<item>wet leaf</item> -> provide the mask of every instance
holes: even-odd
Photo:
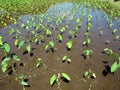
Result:
[[[111,69],[111,73],[113,73],[117,71],[120,67],[120,63],[116,63],[118,62],[116,61],[112,64]]]
[[[84,72],[83,76],[86,77],[88,77],[89,73],[89,71],[85,71],[87,72]]]
[[[10,60],[10,58],[6,58],[4,59],[3,60],[1,64],[2,68],[2,70],[4,73],[7,69],[8,63]]]
[[[63,61],[65,61],[67,58],[67,56],[64,56],[62,60]]]
[[[4,73],[7,69],[8,64],[7,63],[3,63],[5,64],[2,64],[2,70]]]
[[[9,53],[10,51],[10,45],[7,43],[5,43],[4,46],[6,52]]]
[[[49,44],[51,47],[54,47],[54,41],[50,41]]]
[[[28,86],[29,84],[27,82],[23,81],[20,83],[24,86]]]
[[[73,44],[73,42],[72,41],[68,41],[66,44],[69,49],[71,49]]]
[[[18,39],[16,39],[14,43],[15,46],[19,45],[18,44]]]
[[[50,85],[52,86],[56,80],[57,78],[58,77],[54,74],[50,79]]]
[[[23,45],[24,45],[25,41],[20,41],[18,45],[19,50]]]
[[[13,55],[13,59],[17,61],[20,61],[20,59],[17,55]]]
[[[66,80],[71,81],[71,79],[66,73],[62,73],[63,78],[68,79]]]
[[[26,45],[26,50],[27,50],[29,54],[31,50],[31,48],[30,43],[27,47]]]

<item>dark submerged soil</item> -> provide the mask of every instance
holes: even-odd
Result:
[[[16,73],[19,75],[27,75],[28,79],[29,87],[26,87],[26,90],[59,90],[56,83],[55,83],[53,87],[51,87],[49,81],[50,81],[50,77],[54,74],[65,72],[66,73],[70,76],[71,80],[70,82],[62,82],[61,85],[60,90],[114,90],[119,90],[120,83],[120,79],[119,75],[120,73],[119,69],[116,73],[112,74],[109,71],[109,69],[112,64],[116,58],[111,58],[102,52],[104,48],[109,48],[113,50],[116,54],[120,54],[120,41],[118,40],[115,41],[112,32],[115,27],[119,31],[114,34],[116,35],[120,35],[120,20],[119,18],[115,19],[113,19],[113,27],[109,29],[109,23],[104,16],[107,16],[109,19],[114,18],[109,15],[105,14],[105,13],[91,7],[90,11],[92,15],[92,28],[90,32],[91,34],[90,39],[91,37],[91,44],[88,46],[83,46],[82,43],[87,39],[84,35],[86,31],[86,27],[88,11],[87,7],[81,6],[73,20],[69,20],[72,15],[73,8],[75,7],[73,4],[69,3],[62,3],[64,4],[54,6],[48,10],[45,14],[46,17],[51,17],[52,14],[54,17],[52,23],[51,21],[52,24],[57,17],[61,17],[60,14],[65,14],[66,18],[65,22],[60,23],[60,25],[54,25],[55,29],[56,30],[52,30],[52,36],[48,37],[44,35],[43,31],[39,34],[45,36],[45,43],[41,43],[37,45],[35,43],[31,44],[32,50],[32,54],[29,54],[25,53],[25,46],[20,49],[14,46],[14,40],[16,39],[13,39],[14,35],[9,35],[8,33],[11,28],[19,29],[21,32],[20,36],[23,36],[25,40],[29,40],[33,38],[33,36],[32,35],[28,33],[26,29],[21,27],[20,25],[21,23],[25,23],[26,20],[30,20],[32,17],[36,18],[33,22],[37,23],[39,22],[38,18],[42,15],[31,15],[21,16],[21,18],[16,25],[11,24],[11,25],[7,27],[0,30],[0,35],[4,36],[4,41],[10,44],[11,48],[11,54],[14,53],[20,57],[21,61],[18,63],[16,63]],[[8,75],[6,75],[8,71],[4,74],[0,69],[0,90],[22,90],[23,86],[17,81],[15,80],[15,76],[13,73],[7,76]],[[87,14],[82,17],[83,19],[81,27],[79,28],[79,32],[77,33],[75,38],[71,39],[69,38],[70,34],[67,32],[70,30],[74,29],[74,28],[76,24],[75,22],[76,18],[80,17],[80,13],[82,9]],[[55,43],[55,48],[56,48],[55,52],[48,51],[47,53],[45,49],[44,49],[46,44],[50,41],[48,40],[53,40]],[[59,43],[56,39],[57,35],[59,34],[59,30],[66,25],[68,25],[68,27],[64,33],[63,35],[63,39],[62,43]],[[83,77],[83,73],[90,69],[95,73],[97,77],[94,79],[88,78],[90,79],[84,78]],[[84,50],[87,50],[85,49],[90,49],[94,52],[91,56],[90,58],[85,59],[82,55]],[[66,42],[73,39],[74,43],[72,48],[69,52],[66,47]],[[65,54],[66,55],[71,59],[71,63],[64,62],[63,64],[62,59],[62,58]],[[37,58],[41,58],[43,63],[43,65],[39,68],[36,67],[37,59]],[[4,56],[4,52],[0,49],[0,58],[1,62]],[[99,30],[98,26],[100,26],[103,31],[103,35],[101,37],[99,34]],[[107,40],[108,40],[112,43],[106,44],[105,43],[106,39]],[[45,25],[48,24],[47,20],[41,24]],[[61,9],[56,11],[55,12],[56,7]],[[34,30],[34,28],[30,28],[30,30]],[[45,27],[50,28],[50,25]],[[38,31],[42,30],[40,27]],[[64,10],[60,8],[62,8],[66,8]],[[51,13],[48,12],[51,11]],[[44,16],[43,19],[45,19]],[[73,7],[71,8],[68,7]]]

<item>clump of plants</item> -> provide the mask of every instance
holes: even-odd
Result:
[[[90,78],[95,79],[96,78],[96,74],[90,69],[89,70],[84,72],[83,76],[84,78],[88,78],[89,79]]]

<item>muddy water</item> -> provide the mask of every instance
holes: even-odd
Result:
[[[115,36],[120,34],[120,18],[110,16],[96,8],[92,8],[92,7],[89,9],[82,4],[80,5],[69,3],[61,3],[63,4],[58,4],[50,7],[47,12],[41,15],[29,15],[21,16],[16,25],[12,24],[10,26],[3,28],[1,28],[0,33],[3,37],[4,41],[5,42],[9,43],[11,47],[11,51],[10,54],[14,53],[20,57],[21,61],[17,63],[16,64],[16,72],[19,76],[23,75],[27,76],[30,87],[27,87],[24,89],[29,90],[74,90],[72,89],[79,90],[119,90],[120,83],[120,79],[119,75],[120,73],[119,69],[116,73],[112,74],[105,72],[106,70],[105,66],[111,66],[114,61],[114,60],[118,60],[115,58],[111,58],[102,52],[104,48],[109,48],[113,50],[116,54],[120,55],[120,42],[119,40],[115,40]],[[6,74],[10,71],[9,70],[5,73],[2,73],[1,68],[0,70],[0,90],[17,90],[22,90],[23,88],[19,81],[15,81],[15,76],[13,73],[7,76]],[[49,83],[50,79],[50,77],[54,74],[61,73],[64,72],[66,73],[70,76],[71,80],[70,82],[62,82],[60,87],[58,88],[57,84],[55,83],[52,88]],[[9,35],[9,32],[13,27],[16,31],[17,29],[22,33],[18,36],[22,36],[26,42],[24,46],[20,49],[14,46],[15,36],[17,34]],[[25,48],[28,44],[27,40],[31,40],[34,38],[34,34],[30,33],[31,31],[35,31],[36,34],[45,36],[44,37],[43,42],[39,42],[38,44],[34,43],[31,43],[31,45],[32,51],[31,49],[32,54],[25,53]],[[87,27],[86,25],[87,21],[87,17],[89,13],[92,15],[92,21],[91,19],[92,27],[90,31],[91,44],[88,46],[84,46],[82,45],[86,38],[88,38],[83,35],[86,33]],[[70,38],[70,34],[68,33],[70,30],[74,30],[76,25],[76,21],[78,17],[82,18],[82,24],[77,33],[75,38]],[[45,47],[51,39],[55,42],[55,52],[53,52],[45,50]],[[87,79],[88,78],[83,78],[83,73],[90,69],[96,74],[96,78],[94,79],[91,78]],[[35,29],[36,25],[41,25],[45,26],[46,29],[50,29],[52,32],[52,36],[49,37],[48,38],[44,32],[46,30],[40,26],[37,31]],[[56,37],[60,33],[60,29],[63,27],[67,28],[63,34],[63,40],[61,43],[57,41]],[[87,50],[85,49],[89,49],[93,50],[93,53],[90,58],[85,59],[82,55],[84,50]],[[66,47],[66,43],[71,39],[74,43],[72,48],[69,52]],[[66,55],[71,59],[71,63],[64,62],[63,64],[62,59],[62,58],[65,54]],[[37,62],[37,58],[41,58],[42,60],[43,65],[39,68],[36,67]],[[4,56],[4,52],[0,49],[0,58],[1,62]],[[112,33],[114,29],[118,29],[118,31],[114,34]],[[106,40],[108,40],[111,42],[109,44],[105,44]],[[108,27],[111,22],[113,23],[113,27]],[[102,29],[103,33],[100,37],[99,33]],[[26,25],[23,27],[20,25],[22,24]],[[56,23],[56,20],[58,20],[58,23]],[[64,15],[64,18],[61,17]]]

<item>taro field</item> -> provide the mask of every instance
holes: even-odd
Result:
[[[14,3],[7,2],[3,3],[0,7],[0,90],[119,90],[120,82],[120,69],[119,71],[120,65],[120,8],[114,6],[109,3],[95,0],[87,0],[69,1],[59,2],[52,0],[55,2],[52,4],[48,4],[47,1],[43,1],[45,5],[39,6],[41,5],[36,3],[30,4],[21,4],[22,1]]]

